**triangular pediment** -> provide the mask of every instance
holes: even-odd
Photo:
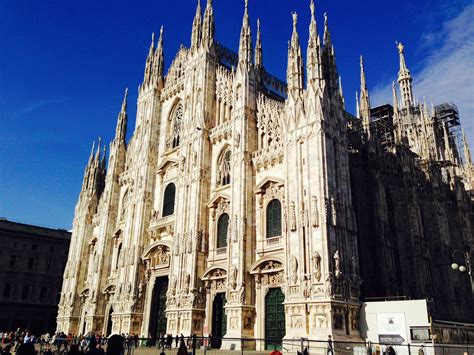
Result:
[[[211,199],[208,205],[208,207],[212,207],[215,206],[224,201],[230,201],[230,197],[228,195],[220,193],[219,193],[212,198]]]
[[[178,167],[178,160],[168,158],[162,162],[158,167],[157,172],[158,174],[163,175],[170,166],[174,166]]]
[[[281,179],[275,177],[269,176],[267,176],[257,184],[256,188],[254,191],[254,193],[258,193],[266,189],[269,185],[274,184],[279,187],[284,185],[284,181]]]

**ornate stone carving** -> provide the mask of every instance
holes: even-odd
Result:
[[[336,278],[340,278],[342,275],[341,266],[341,262],[340,257],[338,249],[334,254],[333,258],[334,258],[335,276]]]
[[[238,271],[236,266],[233,266],[231,269],[228,280],[228,284],[230,289],[233,290],[235,290],[237,286],[237,281]]]
[[[333,277],[332,273],[328,273],[326,277],[325,284],[326,291],[325,294],[327,298],[333,298],[334,294],[333,283]]]
[[[321,257],[317,250],[312,258],[313,268],[313,275],[316,282],[320,282],[322,274],[321,271]]]
[[[330,202],[331,220],[332,225],[335,226],[337,225],[337,209],[335,199],[334,197],[331,197]]]
[[[192,253],[193,241],[193,235],[192,231],[191,231],[188,236],[187,239],[187,253],[191,254]]]
[[[296,223],[296,215],[295,204],[293,200],[290,205],[290,211],[289,215],[290,221],[289,220],[290,230],[292,231],[296,231],[297,228]]]

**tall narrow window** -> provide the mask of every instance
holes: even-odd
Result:
[[[26,299],[29,297],[30,287],[28,285],[24,285],[22,290],[21,299]]]
[[[231,151],[227,149],[221,156],[219,161],[217,179],[218,186],[224,186],[230,184],[231,176]]]
[[[174,183],[169,183],[171,184],[168,184],[165,190],[163,200],[163,210],[162,217],[164,217],[169,216],[174,214],[175,198],[176,189]]]
[[[168,146],[171,148],[175,148],[179,146],[180,144],[180,137],[182,126],[183,112],[183,108],[181,104],[179,104],[173,113],[170,118],[170,133]]]
[[[17,263],[17,256],[15,255],[11,255],[10,258],[9,265],[11,268],[15,268]]]
[[[219,219],[218,221],[217,230],[217,248],[222,248],[227,247],[227,238],[229,222],[229,215],[227,214],[222,214]]]
[[[115,268],[118,269],[120,261],[121,254],[122,248],[122,244],[120,243],[118,247],[117,254],[116,263]]]
[[[267,238],[277,237],[282,235],[281,227],[281,204],[279,200],[275,199],[268,203],[266,211],[266,222]]]
[[[12,290],[12,285],[8,283],[7,282],[4,286],[3,291],[3,297],[8,298],[12,297],[11,296]]]

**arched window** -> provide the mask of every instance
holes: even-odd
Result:
[[[268,203],[266,211],[266,224],[267,238],[269,238],[281,236],[282,232],[281,223],[281,204],[279,200],[275,199]]]
[[[229,215],[227,214],[222,214],[218,220],[217,231],[217,248],[222,248],[227,247],[227,238],[229,222]]]
[[[182,127],[183,111],[183,107],[180,103],[174,111],[171,117],[170,118],[170,133],[169,140],[170,140],[169,144],[170,148],[175,148],[179,146],[180,144],[180,136]]]
[[[176,189],[174,183],[169,183],[171,184],[168,184],[165,190],[163,200],[163,210],[162,217],[164,217],[169,216],[174,214],[175,196]]]
[[[224,186],[230,184],[231,176],[231,152],[229,148],[228,150],[224,152],[221,156],[219,160],[217,179],[217,182],[218,186]]]

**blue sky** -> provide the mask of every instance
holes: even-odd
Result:
[[[0,216],[53,227],[70,228],[86,162],[92,141],[100,136],[108,142],[112,138],[124,88],[130,87],[129,114],[131,118],[129,136],[134,125],[135,103],[152,32],[158,32],[161,25],[165,27],[165,48],[166,66],[170,64],[181,43],[188,46],[196,1],[140,0],[65,1],[61,0],[0,0]],[[388,86],[396,77],[398,70],[398,56],[394,41],[402,41],[406,48],[406,58],[415,80],[415,96],[431,96],[435,103],[451,100],[458,104],[470,141],[474,144],[474,73],[474,5],[469,0],[382,0],[361,1],[316,1],[318,28],[322,32],[324,11],[328,14],[348,111],[355,111],[354,95],[359,86],[359,55],[364,54],[369,87],[374,105],[390,100],[391,93]],[[310,14],[307,0],[249,0],[250,16],[255,36],[257,16],[261,19],[265,67],[276,76],[285,79],[287,44],[292,29],[291,10],[299,13],[298,28],[303,49],[306,50]],[[215,0],[216,38],[226,46],[237,51],[244,1]]]

